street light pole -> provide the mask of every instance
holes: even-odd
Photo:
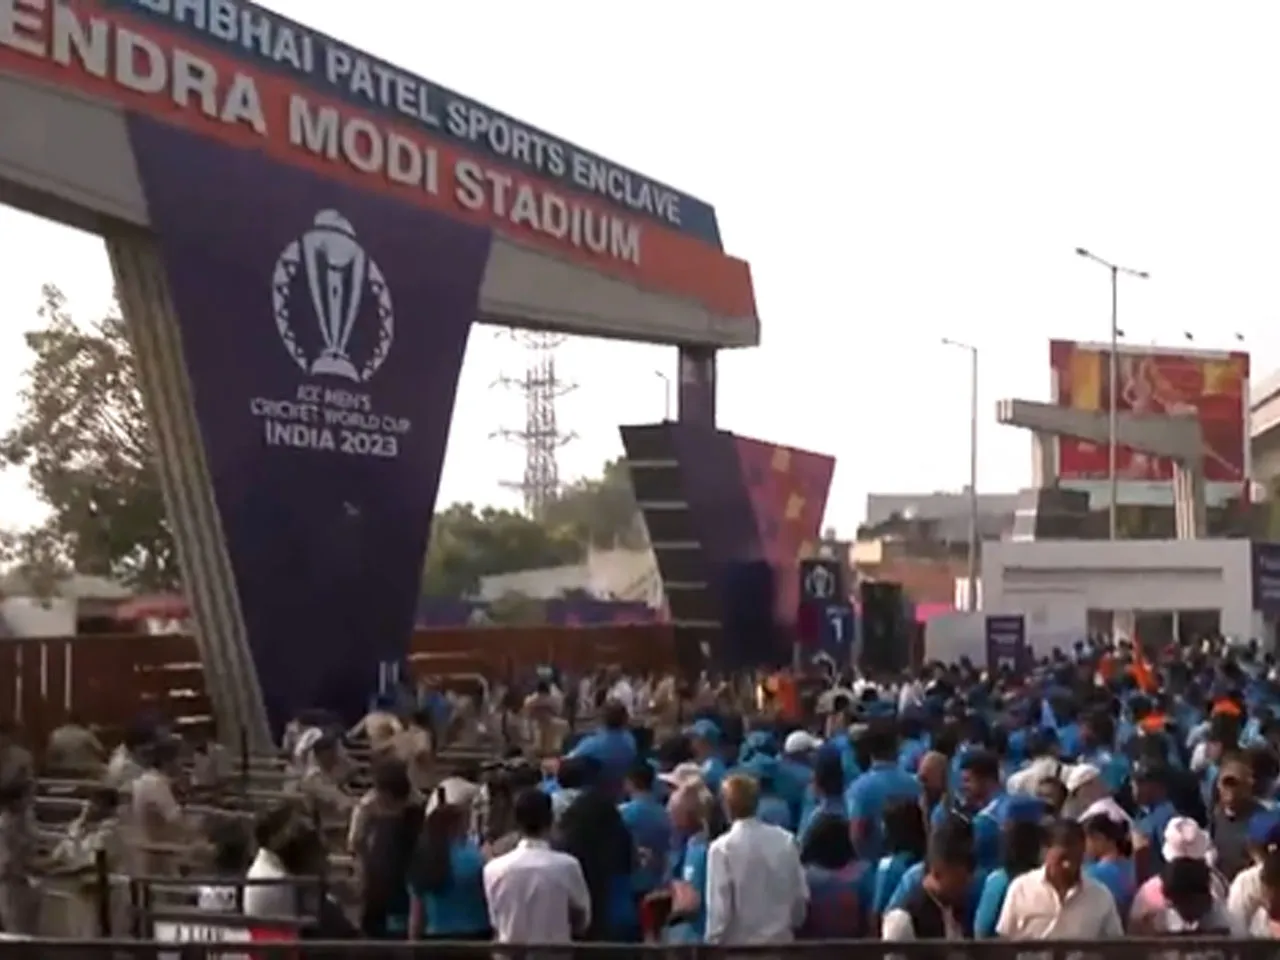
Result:
[[[977,488],[978,444],[978,420],[979,350],[974,346],[947,338],[942,339],[944,345],[967,351],[971,357],[969,484],[969,530],[967,566],[968,570],[968,588],[966,598],[966,609],[971,612],[977,609],[979,550],[979,504]]]
[[[664,422],[671,422],[672,392],[672,386],[670,377],[661,370],[654,370],[655,375],[663,381],[664,385]]]
[[[1118,540],[1118,510],[1119,488],[1118,465],[1118,344],[1120,333],[1118,322],[1118,278],[1121,273],[1140,279],[1150,279],[1148,272],[1122,266],[1106,260],[1081,247],[1075,249],[1077,255],[1101,265],[1109,271],[1111,287],[1111,311],[1108,371],[1108,417],[1109,539]]]

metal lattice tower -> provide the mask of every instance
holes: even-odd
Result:
[[[561,432],[558,426],[556,406],[559,398],[576,388],[576,384],[561,380],[556,373],[555,350],[566,339],[560,335],[545,333],[512,333],[513,337],[526,344],[529,352],[529,361],[522,377],[500,377],[495,384],[521,392],[525,401],[525,424],[522,430],[502,429],[495,434],[523,446],[525,453],[525,466],[522,481],[502,484],[520,491],[526,513],[533,518],[541,517],[560,491],[558,455],[561,448],[576,438],[576,434]]]

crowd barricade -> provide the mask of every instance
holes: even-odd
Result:
[[[372,955],[381,960],[634,960],[643,956],[658,960],[830,960],[848,956],[858,960],[1189,960],[1273,960],[1277,950],[1274,941],[1176,937],[1154,940],[1136,939],[1109,941],[945,941],[893,943],[878,941],[809,941],[786,945],[716,947],[704,945],[659,946],[576,944],[569,946],[500,946],[487,943],[354,941],[330,942],[289,939],[289,932],[265,926],[248,926],[238,940],[169,942],[157,941],[0,939],[0,958],[40,956],[40,960],[233,960],[354,960]]]

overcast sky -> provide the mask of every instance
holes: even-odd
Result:
[[[980,488],[1006,491],[1030,482],[1030,438],[993,422],[994,401],[1004,397],[1048,398],[1048,338],[1104,339],[1110,314],[1106,273],[1071,254],[1079,244],[1153,275],[1121,289],[1121,324],[1132,342],[1180,344],[1188,330],[1202,346],[1234,347],[1238,331],[1252,352],[1255,380],[1280,364],[1280,56],[1280,2],[1158,0],[880,0],[799,0],[783,5],[706,0],[653,0],[640,6],[584,0],[475,0],[458,5],[407,0],[275,0],[267,6],[715,204],[727,249],[752,263],[764,333],[762,348],[721,357],[720,423],[733,431],[835,454],[839,460],[826,521],[847,532],[860,520],[867,492],[956,489],[968,479],[968,366],[964,354],[940,346],[942,336],[969,341],[982,349]],[[110,275],[101,242],[0,208],[0,425],[12,419],[25,358],[20,333],[32,325],[41,282],[58,282],[81,312],[102,310],[110,297]],[[561,422],[580,436],[561,456],[566,477],[589,473],[621,451],[617,424],[659,419],[665,407],[660,369],[674,375],[674,349],[577,340],[562,347],[560,369],[580,387],[561,402]],[[489,384],[521,369],[522,349],[490,328],[474,329],[464,370],[441,496],[515,505],[499,481],[519,478],[522,454],[489,434],[522,421],[520,399]],[[0,477],[0,526],[30,523],[40,512],[18,476]]]

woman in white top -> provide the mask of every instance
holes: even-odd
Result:
[[[247,916],[269,918],[297,918],[303,915],[307,878],[318,876],[324,864],[325,853],[322,840],[313,827],[293,804],[280,804],[264,813],[258,820],[254,830],[257,853],[247,872],[242,911]]]

